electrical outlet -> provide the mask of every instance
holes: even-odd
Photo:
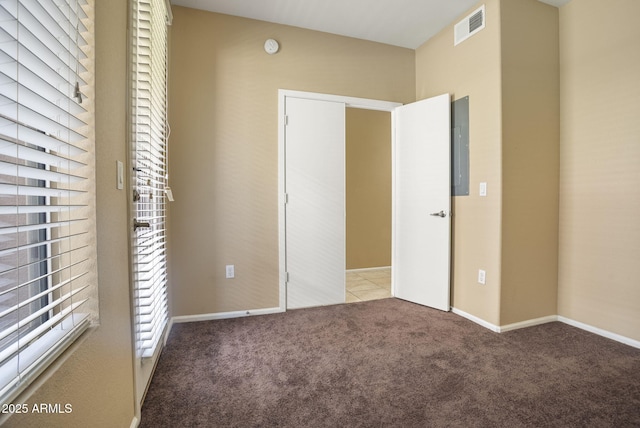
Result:
[[[478,272],[478,283],[483,284],[483,286],[486,282],[486,271],[481,269]]]
[[[229,279],[234,278],[235,276],[235,269],[234,265],[226,265],[226,278]]]

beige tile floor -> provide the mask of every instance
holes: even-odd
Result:
[[[362,301],[374,300],[391,297],[391,268],[378,269],[349,271],[346,274],[346,303]]]

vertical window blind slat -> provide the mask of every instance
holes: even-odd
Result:
[[[150,223],[150,229],[137,229],[134,247],[134,279],[136,302],[136,345],[138,356],[143,358],[152,356],[160,341],[162,333],[168,321],[165,225],[166,221],[165,194],[167,175],[167,60],[169,11],[165,0],[139,0],[134,3],[134,40],[132,64],[133,75],[132,132],[132,149],[135,174],[133,180],[139,199],[135,204],[135,218]]]
[[[98,321],[97,284],[95,268],[95,180],[93,128],[93,88],[89,87],[93,71],[93,0],[0,0],[0,402],[7,403],[14,399],[90,325]]]

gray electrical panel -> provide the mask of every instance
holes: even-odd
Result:
[[[452,196],[469,196],[469,97],[467,96],[457,100],[452,103],[451,119],[451,181]]]

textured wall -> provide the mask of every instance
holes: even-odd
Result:
[[[558,9],[535,0],[512,0],[501,2],[502,100],[502,239],[501,311],[500,324],[504,325],[557,314],[559,159],[559,64]]]
[[[170,143],[170,182],[176,201],[170,205],[170,267],[173,316],[278,307],[278,126],[277,121],[278,89],[300,90],[401,102],[414,101],[414,51],[395,47],[317,32],[179,7],[174,7],[172,34],[170,112],[172,131]],[[281,43],[281,51],[275,55],[267,55],[262,48],[266,38],[275,38]],[[236,278],[225,280],[225,264],[235,264]]]
[[[391,266],[391,214],[392,210],[391,197],[391,113],[385,112],[348,108],[346,116],[346,247],[347,269],[355,269]]]
[[[557,284],[559,100],[558,73],[558,9],[533,0],[503,1],[486,1],[486,28],[454,47],[452,25],[417,49],[417,99],[445,92],[451,93],[454,99],[470,96],[470,195],[453,197],[452,306],[495,325],[502,325],[556,314]],[[478,269],[486,270],[486,285],[477,284]],[[479,182],[487,182],[487,197],[479,197]]]
[[[566,317],[635,339],[640,340],[640,121],[640,30],[635,18],[640,15],[640,2],[633,0],[619,0],[603,2],[596,0],[575,0],[560,9],[561,95],[561,120],[559,314]]]
[[[453,24],[416,50],[416,100],[450,92],[453,100],[470,96],[470,195],[454,197],[452,203],[454,214],[452,225],[453,232],[452,247],[452,306],[494,324],[499,324],[501,235],[501,97],[500,4],[498,0],[486,1],[486,28],[455,47],[453,43]],[[486,270],[486,285],[482,286],[477,283],[478,268]],[[487,182],[488,192],[487,197],[478,197],[479,182]]]

